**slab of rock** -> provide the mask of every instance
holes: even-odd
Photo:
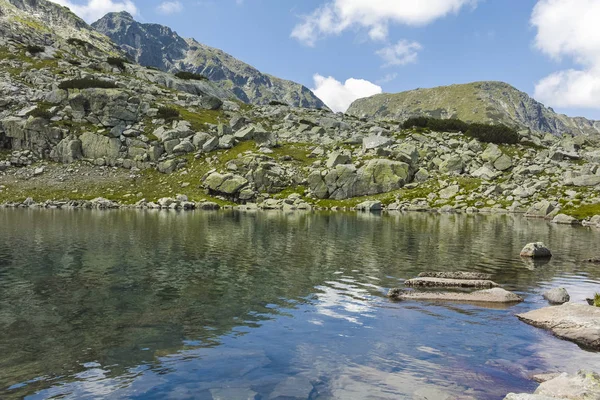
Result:
[[[476,303],[502,303],[502,304],[523,302],[523,298],[513,293],[501,288],[496,288],[481,290],[469,293],[453,292],[423,292],[409,291],[396,288],[389,291],[388,296],[394,300],[415,300],[438,301],[463,302]]]
[[[565,214],[558,214],[553,218],[552,223],[559,224],[572,225],[576,225],[580,224],[579,220],[573,217],[569,216]]]
[[[600,399],[600,375],[594,372],[581,370],[576,375],[570,375],[565,373],[561,374],[554,378],[542,383],[533,394],[518,394],[510,393],[503,400],[563,400],[567,399],[574,400],[591,400]]]
[[[422,272],[417,276],[423,278],[427,277],[434,278],[457,279],[474,280],[490,280],[492,276],[491,274],[471,272]]]
[[[554,304],[563,304],[569,301],[570,297],[568,293],[565,288],[553,288],[543,294],[544,299],[546,299],[549,303]]]
[[[600,308],[582,304],[566,303],[560,306],[548,307],[516,315],[520,320],[536,327],[550,330],[556,336],[560,338],[572,341],[582,346],[596,349],[600,349]]]
[[[382,210],[382,203],[379,201],[366,201],[362,203],[361,203],[356,206],[356,210],[363,211],[378,211]]]
[[[489,280],[477,280],[455,279],[428,277],[420,277],[405,281],[405,285],[411,287],[442,287],[465,288],[489,288],[498,287],[498,284]]]
[[[542,258],[548,258],[552,257],[551,251],[541,242],[537,242],[535,243],[530,243],[525,246],[522,250],[520,254],[521,257]]]

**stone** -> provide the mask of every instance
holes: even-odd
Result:
[[[38,176],[42,175],[45,171],[45,167],[43,166],[35,169],[33,173],[34,176]]]
[[[249,183],[247,179],[241,176],[232,174],[222,174],[214,172],[204,179],[204,186],[210,190],[214,192],[220,193],[231,196],[236,194],[244,187]]]
[[[415,174],[414,180],[416,181],[414,182],[424,182],[428,180],[430,176],[429,172],[425,169],[424,168],[420,168]]]
[[[558,214],[553,218],[552,223],[559,224],[572,225],[576,225],[580,224],[579,220],[573,217],[563,214]]]
[[[56,147],[52,150],[50,154],[50,158],[57,162],[66,163],[71,163],[83,157],[82,150],[82,145],[81,141],[74,136],[69,135],[59,142]]]
[[[389,146],[393,143],[393,140],[388,137],[378,136],[370,136],[363,138],[363,151]]]
[[[502,152],[496,144],[491,143],[487,145],[487,146],[483,153],[482,152],[481,158],[485,161],[493,164],[494,162],[500,158],[503,154]]]
[[[187,140],[182,141],[171,150],[175,154],[184,154],[189,153],[195,151],[195,148],[191,142]]]
[[[219,138],[217,137],[212,137],[206,141],[203,145],[202,147],[202,151],[206,153],[210,152],[216,149],[219,145]]]
[[[351,159],[348,155],[337,152],[333,152],[328,159],[326,163],[327,168],[332,168],[338,165],[343,164],[349,164],[351,163]]]
[[[451,185],[439,191],[439,197],[442,199],[449,199],[454,197],[459,193],[460,189],[461,188],[457,185]]]
[[[357,205],[355,208],[360,211],[378,211],[382,210],[382,203],[379,201],[366,201]]]
[[[547,300],[551,304],[563,304],[569,301],[570,297],[568,293],[565,288],[553,288],[543,294],[543,298]]]
[[[112,138],[88,132],[86,132],[79,137],[81,144],[83,157],[92,159],[105,158],[111,160],[118,159],[121,146],[121,141],[116,138]]]
[[[572,341],[582,346],[595,349],[600,351],[600,307],[596,307],[583,304],[576,304],[569,302],[559,306],[552,306],[516,315],[520,320],[536,327],[550,330],[556,336],[560,338]]]
[[[551,251],[541,242],[534,243],[530,243],[525,246],[520,253],[520,257],[541,258],[548,258],[552,257]]]
[[[581,370],[572,375],[565,373],[559,374],[541,383],[533,394],[518,394],[510,393],[503,400],[593,400],[600,399],[600,375],[591,371]]]
[[[581,176],[573,178],[572,183],[575,186],[582,187],[595,186],[600,185],[600,176],[598,175],[583,175],[585,176]]]
[[[511,168],[513,165],[512,159],[507,155],[506,154],[502,154],[499,158],[494,161],[494,168],[499,171],[505,171]]]
[[[444,161],[439,165],[439,169],[441,173],[452,174],[461,174],[464,170],[465,166],[464,162],[460,156],[455,155],[450,157]]]
[[[418,277],[442,278],[449,279],[484,280],[489,280],[493,277],[491,274],[471,272],[423,272],[419,273]]]
[[[534,204],[526,211],[525,216],[528,217],[544,218],[551,213],[555,209],[554,205],[547,200],[544,200]]]
[[[394,300],[413,300],[436,301],[464,302],[475,303],[497,303],[506,304],[523,302],[523,298],[513,293],[501,288],[491,288],[468,293],[462,292],[420,292],[397,289],[391,289],[388,293],[388,297]]]
[[[478,280],[456,279],[432,277],[420,277],[407,280],[403,283],[409,287],[440,287],[463,288],[492,288],[500,286],[491,280]]]
[[[240,400],[253,400],[257,398],[258,393],[255,392],[248,388],[218,388],[214,389],[209,389],[212,396],[212,400],[229,400],[233,399]]]
[[[500,175],[500,173],[496,171],[493,170],[486,165],[485,165],[471,173],[471,176],[482,179],[487,180],[493,180]]]

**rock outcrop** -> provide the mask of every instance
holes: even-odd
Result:
[[[412,300],[435,301],[465,302],[474,303],[495,303],[506,304],[523,302],[523,298],[513,293],[501,288],[492,288],[469,293],[453,292],[427,292],[405,291],[398,289],[391,289],[387,296],[394,300]]]
[[[582,370],[575,374],[571,375],[566,373],[561,374],[540,384],[540,385],[533,394],[520,394],[510,393],[503,400],[562,400],[566,399],[573,400],[594,400],[600,398],[600,375],[594,372]]]

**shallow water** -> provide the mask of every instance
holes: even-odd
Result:
[[[600,289],[600,268],[580,261],[599,254],[600,230],[559,226],[506,215],[283,213],[0,210],[0,398],[218,399],[279,398],[328,399],[501,399],[510,391],[533,391],[537,385],[529,379],[530,374],[553,371],[573,372],[581,368],[600,369],[600,353],[591,352],[518,321],[516,313],[545,306],[541,293],[549,287],[565,286],[576,303]],[[385,298],[386,291],[425,270],[489,272],[497,283],[526,297],[526,302],[512,307],[493,309],[464,304],[409,302],[394,303]],[[556,254],[549,263],[533,265],[517,256],[524,243],[543,240]]]

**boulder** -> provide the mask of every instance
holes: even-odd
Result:
[[[248,180],[242,176],[231,174],[222,174],[214,172],[207,176],[204,180],[204,186],[210,190],[214,192],[221,193],[230,196],[236,195],[240,190],[248,184]]]
[[[520,320],[536,327],[550,330],[556,336],[560,338],[572,341],[582,346],[595,349],[600,351],[600,307],[596,307],[583,304],[575,304],[569,302],[559,306],[553,306],[531,311],[516,315]]]
[[[74,136],[70,135],[57,144],[57,146],[51,151],[50,156],[53,160],[58,162],[65,163],[71,163],[76,160],[80,159],[83,155],[82,150],[82,143],[79,139]]]
[[[465,166],[464,162],[460,156],[455,155],[448,158],[439,165],[439,169],[441,173],[452,174],[461,174],[464,170]]]
[[[459,193],[460,189],[461,188],[457,185],[451,185],[439,191],[439,197],[442,199],[449,199],[454,197]]]
[[[457,279],[433,277],[420,277],[407,280],[403,283],[410,287],[436,287],[459,288],[493,288],[499,286],[495,282],[488,280],[479,280]]]
[[[526,211],[525,216],[528,217],[540,218],[544,218],[550,214],[555,208],[553,204],[546,200],[544,200],[534,204]]]
[[[547,300],[550,304],[563,304],[569,301],[570,297],[568,293],[565,288],[553,288],[543,294],[543,298]]]
[[[111,160],[118,159],[121,146],[120,139],[108,137],[88,132],[85,132],[79,138],[80,140],[83,157],[92,159],[105,158]]]
[[[548,258],[552,257],[551,251],[541,242],[534,243],[530,243],[525,246],[520,253],[520,257],[541,258]]]
[[[573,217],[569,216],[565,214],[558,214],[553,218],[552,223],[559,224],[572,225],[576,225],[580,224],[579,220]]]
[[[332,168],[338,165],[345,164],[351,164],[351,159],[349,155],[343,154],[339,152],[333,152],[328,159],[326,164],[327,168]]]
[[[499,171],[505,171],[511,168],[513,165],[512,158],[505,154],[502,154],[499,158],[494,161],[494,168]]]
[[[418,277],[442,278],[449,279],[455,279],[478,280],[489,280],[493,277],[491,274],[471,272],[423,272],[419,273]]]
[[[363,151],[389,146],[389,145],[393,144],[393,140],[388,137],[378,136],[369,136],[364,138],[363,139]]]
[[[600,399],[600,375],[594,372],[581,370],[577,374],[571,375],[564,373],[550,379],[540,384],[540,385],[533,394],[518,394],[510,393],[503,400],[593,400]]]
[[[489,144],[488,144],[484,152],[482,153],[481,158],[485,161],[493,164],[497,160],[504,154],[502,152],[496,144],[491,143]]]
[[[413,300],[436,301],[464,302],[477,303],[497,303],[506,304],[523,302],[523,298],[513,293],[501,288],[491,288],[468,293],[462,292],[420,292],[397,289],[392,289],[388,292],[388,296],[393,300]]]
[[[69,97],[69,104],[71,107],[74,120],[86,120],[92,123],[109,127],[130,124],[139,121],[140,107],[140,99],[130,95],[125,91],[118,89],[106,89],[92,88],[73,92]]]
[[[410,181],[410,166],[403,162],[393,161],[386,159],[374,159],[368,161],[366,165],[357,171],[357,178],[354,185],[353,196],[358,196],[371,195],[389,192],[401,188]]]
[[[379,201],[366,201],[357,205],[355,208],[360,211],[378,211],[382,210],[382,203]]]
[[[572,183],[575,186],[582,187],[595,186],[600,185],[600,175],[582,175],[584,176],[580,176],[573,178]]]
[[[501,174],[498,172],[493,170],[489,167],[486,164],[478,169],[471,173],[471,176],[482,179],[487,180],[492,180],[499,176]]]

